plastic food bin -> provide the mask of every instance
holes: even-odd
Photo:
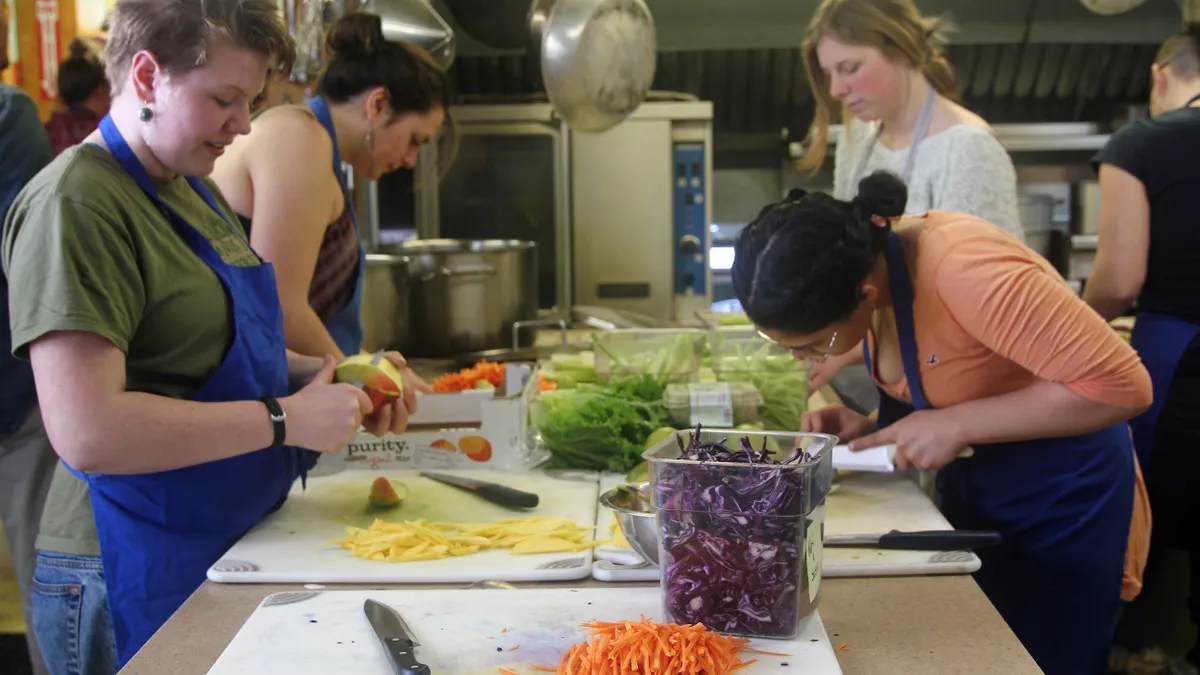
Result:
[[[702,623],[715,632],[754,638],[793,639],[818,607],[823,552],[824,502],[832,481],[832,449],[838,439],[825,433],[749,432],[725,429],[700,429],[699,443],[725,442],[732,449],[747,437],[755,450],[768,449],[774,459],[788,460],[798,448],[800,459],[783,465],[728,462],[702,462],[681,459],[680,441],[687,447],[695,432],[679,432],[646,451],[643,456],[649,462],[651,502],[656,514],[664,621],[686,624]]]
[[[695,379],[701,367],[702,353],[705,341],[705,332],[698,329],[631,329],[607,331],[596,334],[593,343],[596,372],[601,379],[610,379],[615,376],[648,374],[663,382],[687,382]]]
[[[807,361],[797,361],[789,351],[763,338],[751,327],[722,327],[710,331],[708,337],[712,358],[712,366],[717,382],[752,384],[763,399],[758,411],[758,419],[768,430],[799,432],[801,415],[806,411],[811,393],[809,383],[809,365]]]

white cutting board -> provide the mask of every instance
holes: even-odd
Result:
[[[894,529],[904,531],[953,529],[920,487],[902,474],[844,472],[826,500],[825,535],[885,533]],[[824,547],[822,575],[826,578],[878,576],[915,576],[949,574],[969,574],[979,569],[981,562],[974,553],[961,551],[937,552]],[[659,568],[644,563],[632,549],[608,544],[597,549],[591,575],[598,580],[608,582],[659,581]],[[612,511],[601,506],[598,510],[597,531],[606,539],[612,520]],[[623,475],[601,474],[601,492],[624,482]]]
[[[448,559],[399,563],[356,559],[349,550],[326,542],[344,537],[347,524],[366,527],[377,517],[390,521],[425,519],[444,522],[489,523],[505,519],[541,516],[566,518],[585,527],[594,526],[598,495],[597,474],[589,472],[564,473],[555,478],[541,472],[517,474],[484,470],[443,472],[497,483],[539,495],[539,508],[531,510],[509,509],[484,500],[468,492],[421,477],[411,471],[347,470],[331,476],[310,479],[304,492],[298,480],[284,506],[256,526],[207,571],[210,580],[223,583],[450,583],[479,581],[487,579],[509,581],[572,580],[589,576],[593,552],[527,555],[513,555],[507,550],[491,550]],[[381,475],[407,484],[410,494],[397,509],[379,513],[367,509],[367,496],[372,482]]]
[[[437,675],[496,675],[499,668],[507,668],[521,675],[537,675],[530,665],[556,667],[563,652],[586,637],[579,625],[591,621],[639,620],[642,614],[653,620],[662,615],[658,588],[592,589],[334,591],[283,593],[270,596],[255,610],[207,675],[329,675],[336,672],[357,675],[394,675],[362,608],[366,599],[373,599],[397,609],[420,643],[414,655]],[[842,673],[818,613],[806,622],[800,637],[789,641],[769,640],[753,641],[751,647],[790,656],[746,655],[759,661],[740,671],[738,675],[764,675],[768,673],[802,673],[806,675],[837,675]]]
[[[839,476],[839,487],[826,498],[825,535],[884,533],[893,530],[909,531],[953,529],[924,491],[914,482],[901,473],[844,473]],[[840,577],[968,574],[980,569],[981,561],[972,551],[933,552],[825,547],[823,554],[823,576],[827,578]]]

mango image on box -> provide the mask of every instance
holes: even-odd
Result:
[[[373,354],[359,354],[345,359],[335,368],[335,381],[363,387],[372,402],[372,412],[379,410],[382,406],[387,405],[399,398],[403,390],[402,376],[397,367],[385,358],[378,358]]]

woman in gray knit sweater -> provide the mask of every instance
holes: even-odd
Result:
[[[816,105],[813,123],[805,142],[806,151],[797,168],[818,171],[826,157],[830,121],[840,111],[845,131],[836,148],[834,194],[838,199],[850,200],[860,179],[879,169],[901,176],[908,188],[907,215],[937,210],[965,213],[980,217],[1024,240],[1018,212],[1015,170],[1011,159],[985,120],[953,101],[955,85],[953,72],[943,53],[945,24],[941,19],[922,16],[912,0],[824,0],[813,16],[803,46],[805,66]],[[850,350],[843,356],[812,367],[813,388],[823,386],[847,366],[857,366],[838,379],[850,389],[872,392],[860,350]]]

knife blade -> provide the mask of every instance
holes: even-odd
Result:
[[[1001,543],[1001,535],[995,531],[949,530],[935,530],[903,532],[894,530],[887,533],[839,535],[826,535],[823,540],[824,547],[872,548],[877,549],[933,551],[972,550],[992,547]]]
[[[411,632],[398,612],[388,606],[368,598],[364,603],[364,612],[383,647],[394,670],[397,675],[432,675],[429,666],[417,661],[413,648],[417,645]]]
[[[503,506],[518,508],[536,508],[540,502],[537,494],[522,491],[494,483],[438,473],[420,472],[420,475],[435,481],[454,486],[470,491],[484,499]]]
[[[372,360],[370,362],[370,366],[378,366],[382,359],[385,351],[381,349],[374,353]]]

